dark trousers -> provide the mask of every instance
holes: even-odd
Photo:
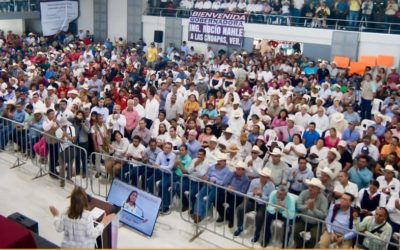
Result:
[[[56,171],[56,167],[58,163],[59,149],[59,144],[57,143],[53,144],[47,144],[47,148],[49,156],[49,170],[51,174],[58,175],[58,174]]]
[[[265,224],[264,237],[262,244],[263,247],[267,246],[271,239],[271,228],[272,222],[276,219],[278,219],[282,221],[283,223],[283,233],[282,240],[283,248],[285,247],[285,243],[286,227],[286,220],[288,220],[284,217],[283,217],[281,213],[276,214],[272,214],[268,212],[264,223]],[[287,237],[289,240],[290,234],[290,230]],[[292,220],[289,220],[289,224],[292,224],[291,221]]]
[[[195,181],[190,180],[190,195],[189,193],[190,202],[189,206],[192,210],[196,201],[196,196],[202,187],[203,185],[203,183]],[[193,210],[190,211],[193,212]]]
[[[218,213],[221,218],[224,218],[224,214],[225,214],[225,218],[229,223],[233,224],[234,218],[234,214],[237,206],[241,204],[243,200],[243,197],[236,195],[235,194],[222,189],[218,189],[216,206]],[[230,206],[226,209],[226,213],[224,213],[225,209],[223,205],[225,203],[226,203]]]
[[[371,119],[372,102],[372,100],[367,100],[363,98],[361,98],[361,119]]]
[[[255,225],[255,230],[254,235],[259,235],[261,231],[263,225],[264,219],[266,212],[266,206],[263,204],[255,204],[254,200],[245,200],[244,202],[237,207],[237,215],[236,213],[237,219],[237,226],[239,227],[243,227],[244,220],[245,214],[256,210]]]
[[[182,177],[184,178],[179,177],[174,184],[174,194],[176,194],[180,197],[182,206],[182,208],[189,208],[189,201],[188,197],[184,194],[186,192],[184,191],[189,191],[190,187],[190,182],[188,178],[186,177]]]
[[[14,128],[12,138],[13,142],[17,144],[19,146],[22,153],[25,153],[27,148],[28,140],[27,135],[27,131],[23,129],[19,130]]]
[[[321,225],[318,233],[318,224],[313,224],[307,223],[307,227],[306,224],[301,218],[296,221],[296,225],[294,231],[294,238],[297,250],[298,249],[302,249],[304,243],[304,248],[310,249],[315,247],[317,238],[317,235],[321,236]],[[304,240],[300,235],[299,233],[303,231],[310,232],[311,236],[311,239],[307,241],[303,242]]]
[[[81,172],[82,169],[82,175],[86,176],[87,170],[88,155],[86,155],[85,151],[79,148],[75,148],[76,152],[75,153],[75,163],[76,173],[78,176]],[[77,144],[79,145],[78,146],[82,148],[87,149],[89,148],[89,142],[81,142]]]
[[[33,137],[35,138],[29,137],[30,141],[29,144],[28,148],[29,146],[29,153],[28,151],[29,156],[32,156],[30,157],[35,158],[35,152],[33,148],[36,143],[40,140],[40,137]]]
[[[151,168],[146,169],[146,166],[134,166],[130,164],[124,164],[122,172],[122,180],[125,182],[129,183],[130,182],[133,186],[143,189],[141,190],[146,190],[146,181],[153,169]],[[139,179],[142,178],[142,184],[140,188],[139,186]]]

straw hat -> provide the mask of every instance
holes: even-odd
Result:
[[[268,153],[271,155],[280,156],[282,155],[282,151],[280,149],[276,148],[274,148],[272,152]]]
[[[73,94],[77,95],[80,94],[76,91],[78,90],[73,89],[69,91],[68,90],[68,94]]]
[[[235,153],[239,152],[240,150],[236,144],[231,144],[228,149],[228,152]]]
[[[209,140],[211,142],[218,142],[218,140],[216,136],[212,135]]]
[[[247,169],[246,165],[243,161],[239,161],[235,164],[234,168],[235,166],[235,169],[241,168],[246,170]]]
[[[255,145],[256,146],[253,146],[251,151],[253,152],[257,152],[259,154],[263,153],[262,152],[259,147]]]
[[[346,148],[347,146],[347,142],[343,140],[340,140],[338,144],[338,146],[340,146]]]
[[[386,165],[384,169],[385,172],[391,172],[395,174],[396,172],[392,165]]]
[[[343,121],[344,121],[344,114],[342,113],[338,113],[339,112],[332,114],[332,115],[331,119],[332,123],[339,123]]]
[[[233,130],[229,127],[227,127],[224,132],[227,133],[233,134]]]
[[[264,169],[258,170],[259,175],[266,177],[271,177],[272,173],[271,169],[266,167],[262,168]]]
[[[225,162],[228,158],[226,154],[222,153],[218,153],[216,159],[217,157],[217,161],[225,160]]]
[[[341,155],[340,154],[337,150],[336,148],[332,148],[327,152],[330,152],[334,154],[335,154],[337,162],[338,161],[341,159]]]
[[[312,180],[305,180],[306,185],[310,186],[314,186],[320,188],[322,190],[326,189],[325,188],[325,187],[320,180],[321,179],[315,178],[310,179]]]
[[[334,174],[331,169],[327,168],[329,167],[324,167],[321,172],[327,174],[330,178],[332,180],[335,178]]]

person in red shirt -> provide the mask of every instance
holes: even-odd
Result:
[[[71,90],[74,89],[65,82],[63,81],[61,82],[60,83],[60,84],[57,90],[57,94],[58,98],[61,98],[62,95],[61,94],[62,92],[67,93]]]
[[[121,106],[121,110],[122,110],[126,109],[127,105],[127,103],[129,95],[126,89],[125,88],[121,88],[120,87],[119,92],[116,87],[114,90],[114,95],[113,93],[114,98],[114,102],[119,105]]]

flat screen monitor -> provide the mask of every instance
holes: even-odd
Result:
[[[160,198],[125,183],[117,179],[114,179],[107,196],[107,201],[120,209],[119,216],[120,222],[142,233],[147,236],[151,237],[153,233],[154,228],[158,215],[159,209],[161,204],[161,200]]]

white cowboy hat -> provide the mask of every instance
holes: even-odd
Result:
[[[220,110],[220,112],[227,112],[227,109],[225,107],[221,107]]]
[[[241,95],[244,96],[249,96],[251,95],[247,92],[245,92]]]
[[[259,170],[258,169],[258,173],[262,176],[267,177],[271,177],[272,172],[270,168],[264,167],[263,169]]]
[[[212,135],[209,140],[211,142],[217,142],[218,140],[216,136]]]
[[[386,165],[384,169],[384,171],[389,171],[395,173],[396,173],[396,172],[392,165]]]
[[[68,94],[73,94],[78,95],[79,94],[77,90],[73,89],[69,91],[68,90]]]
[[[241,112],[239,110],[235,110],[233,113],[233,117],[237,118],[241,116]]]
[[[254,146],[253,146],[251,151],[253,152],[254,151],[260,154],[262,153],[262,152],[258,146],[256,145]]]
[[[245,169],[247,168],[245,163],[244,162],[240,160],[241,161],[238,161],[235,165],[235,169],[240,168],[247,170]]]
[[[337,113],[339,112],[332,114],[331,121],[333,123],[339,123],[343,121],[344,119],[344,114],[342,113]]]
[[[47,90],[57,90],[52,86],[51,85],[47,87]]]
[[[315,178],[310,179],[312,180],[305,180],[306,185],[310,186],[314,186],[320,188],[322,190],[326,189],[325,188],[325,187],[320,180],[321,179]]]
[[[337,162],[338,161],[341,159],[341,155],[340,154],[337,150],[336,148],[332,148],[327,152],[330,152],[334,154],[335,154]]]
[[[224,160],[226,161],[228,158],[226,154],[222,153],[218,153],[216,159],[217,157],[217,161]]]
[[[320,100],[321,102],[322,100],[322,105],[326,104],[325,103],[325,100],[321,98],[317,98],[316,101]]]
[[[301,109],[306,109],[306,112],[310,111],[309,110],[309,106],[305,104],[304,103],[301,107]]]
[[[347,142],[343,140],[340,140],[338,144],[338,146],[341,146],[345,148],[347,147]]]
[[[282,155],[282,151],[280,149],[276,148],[274,148],[272,152],[268,153],[271,155],[280,156]]]
[[[329,179],[333,180],[335,176],[334,175],[334,174],[331,169],[327,168],[329,167],[324,167],[321,172],[326,174],[331,178]]]
[[[43,112],[39,109],[35,109],[33,113],[34,114],[42,114]]]
[[[89,90],[89,88],[88,84],[84,83],[86,84],[84,84],[81,86],[81,90],[84,89],[85,90]]]
[[[295,116],[291,114],[289,115],[288,116],[287,120],[289,121],[293,121],[294,122],[295,120]]]
[[[224,132],[226,133],[230,133],[233,134],[233,130],[229,127],[227,127]]]
[[[227,151],[230,152],[235,153],[236,151],[236,153],[240,151],[240,150],[236,144],[231,144],[228,149]]]

